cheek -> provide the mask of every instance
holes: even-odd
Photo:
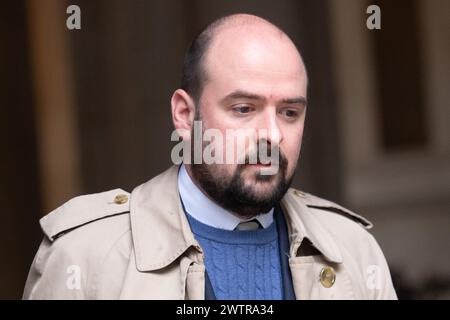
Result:
[[[284,154],[287,159],[289,163],[289,165],[293,165],[296,163],[299,156],[300,150],[300,145],[292,145],[290,146],[286,146],[284,150],[283,149]]]
[[[220,131],[224,140],[224,148],[226,143],[225,138],[227,129],[232,129],[230,130],[236,129],[236,123],[231,122],[227,120],[226,115],[223,110],[218,107],[216,108],[206,108],[202,109],[201,118],[202,122],[203,130],[212,129]]]
[[[294,130],[285,135],[282,142],[281,149],[291,164],[295,163],[299,156],[299,154],[301,149],[303,132],[303,125],[302,128],[297,130]]]

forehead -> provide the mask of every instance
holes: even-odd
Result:
[[[265,95],[306,95],[306,84],[307,80],[306,73],[302,60],[295,46],[288,37],[276,30],[267,30],[267,28],[257,28],[233,28],[222,32],[213,39],[204,61],[204,67],[207,74],[207,82],[204,89],[208,86],[219,91],[230,91],[238,89]]]

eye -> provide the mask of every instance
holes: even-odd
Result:
[[[253,108],[247,105],[240,105],[233,107],[233,111],[234,111],[239,114],[242,115],[248,114],[253,111]]]
[[[281,110],[280,113],[284,116],[290,119],[294,119],[298,117],[299,113],[297,110],[289,109],[284,109],[286,110]]]

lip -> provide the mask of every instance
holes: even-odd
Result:
[[[271,165],[271,163],[267,164],[258,163],[256,164],[247,164],[247,166],[258,167],[270,167]]]

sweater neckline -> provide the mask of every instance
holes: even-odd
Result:
[[[256,245],[261,245],[270,243],[277,239],[277,232],[275,220],[266,228],[262,228],[255,230],[247,230],[243,231],[239,230],[228,230],[216,228],[205,224],[197,220],[188,213],[186,213],[189,222],[194,235],[214,241],[226,244]]]

